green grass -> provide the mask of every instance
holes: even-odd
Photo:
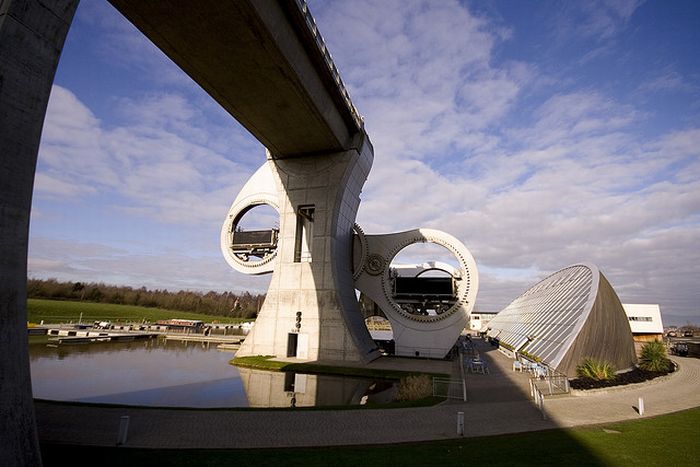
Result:
[[[690,410],[653,418],[588,427],[446,441],[373,446],[218,450],[155,450],[128,448],[106,448],[44,444],[42,448],[45,466],[57,466],[67,462],[72,466],[85,465],[116,466],[130,465],[169,466],[233,466],[264,465],[287,466],[295,465],[314,466],[345,465],[454,465],[521,466],[526,465],[625,466],[637,465],[654,466],[679,465],[697,465],[700,458],[700,445],[697,441],[700,424],[700,407]]]
[[[176,318],[201,320],[207,322],[217,321],[223,323],[235,323],[247,320],[236,318],[226,318],[219,316],[146,307],[127,305],[106,304],[89,302],[82,302],[36,299],[28,299],[28,321],[32,323],[38,323],[42,320],[46,323],[77,322],[82,312],[82,321],[89,323],[96,320],[108,320],[113,322],[138,321],[146,320],[152,322],[163,319]]]
[[[311,374],[320,374],[368,378],[375,379],[395,380],[397,381],[404,377],[425,374],[437,377],[446,378],[450,375],[439,373],[424,373],[357,367],[348,367],[332,366],[313,363],[292,363],[273,360],[274,356],[248,356],[233,358],[230,363],[236,366],[247,368],[275,371],[293,372]]]

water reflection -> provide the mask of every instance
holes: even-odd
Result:
[[[228,364],[234,353],[218,351],[214,343],[157,339],[119,343],[95,343],[80,345],[46,346],[46,339],[38,341],[33,338],[30,344],[30,356],[33,391],[36,398],[53,400],[155,406],[210,408],[217,407],[295,407],[353,405],[368,403],[386,403],[393,399],[395,389],[391,383],[344,377],[274,372],[238,368]]]
[[[357,405],[371,403],[381,404],[391,402],[395,394],[394,384],[389,382],[380,382],[357,378],[321,375],[313,375],[297,373],[285,373],[239,368],[240,375],[250,407],[299,407]]]
[[[61,345],[49,348],[46,344],[30,344],[30,357],[34,397],[55,400],[161,406],[198,407],[223,407],[248,406],[237,370],[227,363],[234,355],[229,352],[217,352],[215,344],[152,339],[147,341],[138,341],[123,343],[95,343],[83,345]]]

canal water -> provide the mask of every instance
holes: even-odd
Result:
[[[34,398],[51,400],[146,406],[207,408],[224,407],[292,407],[364,404],[368,402],[381,403],[391,402],[395,391],[394,385],[363,379],[261,371],[238,368],[228,363],[236,355],[230,351],[217,350],[216,344],[158,339],[117,343],[96,343],[73,345],[48,346],[45,338],[31,338],[29,347]]]

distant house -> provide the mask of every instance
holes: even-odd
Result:
[[[622,304],[623,308],[627,316],[635,344],[635,348],[638,355],[644,343],[656,340],[662,341],[664,331],[659,304]]]
[[[492,318],[493,318],[499,313],[495,312],[472,312],[470,316],[469,326],[469,330],[479,332],[486,331],[487,327],[486,326]]]

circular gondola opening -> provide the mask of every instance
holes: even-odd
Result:
[[[246,262],[255,262],[260,261],[275,252],[277,247],[279,234],[279,214],[275,208],[265,203],[252,205],[240,212],[231,225],[230,240],[230,247],[234,255],[239,259]]]
[[[416,243],[403,248],[393,259],[390,266],[390,280],[392,288],[392,300],[406,313],[410,315],[428,317],[440,317],[454,306],[458,298],[458,286],[457,281],[461,280],[464,274],[456,257],[446,248],[440,245],[431,243]]]

